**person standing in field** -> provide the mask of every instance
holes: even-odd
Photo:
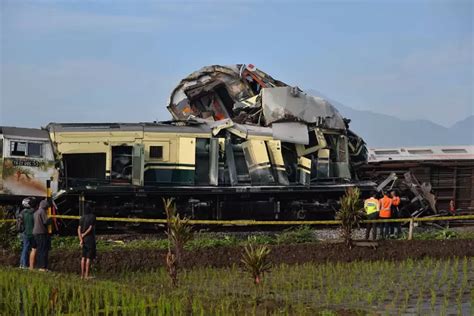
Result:
[[[391,193],[392,202],[391,209],[391,217],[395,219],[402,218],[399,207],[400,203],[400,198],[398,194],[394,189]],[[399,222],[394,222],[396,223],[391,223],[390,228],[390,235],[395,235],[397,239],[401,237],[401,223]]]
[[[21,233],[22,243],[22,250],[20,260],[20,268],[25,269],[29,268],[30,262],[30,253],[32,248],[36,248],[33,236],[34,217],[35,199],[33,198],[26,198],[22,201],[22,205],[24,208],[19,215],[19,218],[17,218],[17,230]]]
[[[42,200],[39,205],[38,209],[34,214],[34,224],[32,232],[35,240],[36,246],[36,261],[39,271],[47,271],[48,267],[48,253],[50,249],[50,237],[48,233],[48,225],[52,223],[52,219],[47,217],[47,210],[49,206],[49,202],[46,200]]]
[[[374,220],[378,218],[379,216],[379,201],[376,197],[376,193],[372,192],[370,198],[366,199],[364,203],[364,207],[366,214],[366,218],[369,220]],[[377,234],[377,230],[376,223],[367,223],[366,230],[366,240],[369,240],[370,232],[372,229],[372,236],[373,240],[376,240]]]
[[[391,211],[392,199],[384,192],[383,191],[383,196],[379,201],[380,205],[379,218],[384,219],[390,219],[391,217]],[[381,223],[381,238],[384,239],[389,236],[389,231],[390,223],[385,222],[387,223]]]
[[[95,259],[96,255],[96,247],[95,232],[96,218],[92,211],[90,206],[86,205],[86,207],[84,211],[84,215],[80,217],[79,226],[77,232],[80,242],[82,248],[81,267],[81,279],[90,279],[90,271],[91,261]]]

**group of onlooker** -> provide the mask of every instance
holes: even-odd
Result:
[[[51,225],[52,220],[48,215],[47,211],[50,205],[47,199],[39,201],[33,197],[23,199],[21,209],[16,215],[16,227],[21,236],[22,244],[22,249],[20,259],[20,268],[32,270],[36,268],[40,271],[48,271],[48,253],[51,248],[51,240],[47,225]],[[96,250],[95,231],[96,219],[90,206],[87,204],[84,210],[84,215],[80,218],[77,232],[82,249],[81,264],[81,278],[90,278],[90,270],[91,262],[96,256]]]
[[[372,192],[370,198],[366,199],[364,203],[364,207],[367,219],[371,220],[380,219],[396,219],[401,217],[401,213],[399,208],[400,204],[400,198],[397,192],[394,190],[390,192],[390,197],[385,191],[378,195],[376,192]],[[396,238],[400,238],[402,233],[401,228],[401,224],[398,222],[393,223],[387,222],[380,223],[380,230],[381,240],[392,236]],[[371,230],[372,232],[372,239],[377,240],[377,227],[376,223],[368,223],[366,231],[366,239],[369,239]]]
[[[17,230],[20,232],[23,245],[20,260],[20,268],[27,268],[32,269],[37,268],[41,271],[46,271],[48,268],[48,253],[51,247],[51,240],[48,231],[48,227],[51,223],[51,219],[48,218],[47,211],[50,203],[46,200],[41,200],[38,204],[36,198],[25,198],[22,202],[23,209],[21,211],[17,216]]]

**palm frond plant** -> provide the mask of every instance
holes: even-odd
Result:
[[[178,272],[182,265],[182,256],[184,248],[187,242],[193,238],[192,228],[187,217],[181,218],[180,216],[176,211],[176,206],[174,198],[163,198],[164,206],[167,218],[167,230],[166,232],[168,240],[168,253],[166,257],[166,261],[168,273],[172,281],[173,286],[177,286],[178,282]]]
[[[263,245],[259,246],[255,246],[250,242],[244,249],[241,261],[244,266],[244,270],[248,272],[251,276],[253,280],[255,285],[261,284],[263,277],[265,273],[271,271],[272,265],[269,259],[270,249],[266,246]]]
[[[353,230],[360,227],[360,223],[364,215],[360,200],[360,190],[357,188],[348,188],[344,196],[341,197],[340,202],[340,209],[336,213],[336,219],[341,221],[340,227],[340,231],[346,245],[350,248],[352,247],[352,238]]]

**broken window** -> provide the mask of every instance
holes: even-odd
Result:
[[[150,146],[149,157],[152,159],[163,159],[163,146]]]
[[[9,144],[11,145],[10,152],[12,156],[26,156],[27,150],[27,143],[25,142],[21,142],[13,141]]]
[[[10,144],[10,153],[12,156],[33,157],[42,157],[42,144],[40,143],[29,142],[11,141]]]
[[[132,177],[132,152],[133,146],[112,146],[112,161],[111,178],[114,180],[120,180],[131,181]]]

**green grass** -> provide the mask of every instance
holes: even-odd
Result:
[[[313,242],[317,241],[313,229],[308,226],[299,226],[301,227],[288,229],[276,234],[259,234],[251,235],[245,238],[223,233],[195,233],[194,238],[185,245],[185,250],[197,250],[207,248],[226,246],[245,246],[249,240],[254,244],[261,245],[286,244]],[[126,249],[167,249],[168,245],[168,241],[165,237],[149,238],[137,240],[123,241],[110,241],[101,239],[99,235],[97,242],[97,247],[98,251]],[[457,231],[446,229],[444,230],[431,230],[414,234],[414,239],[423,240],[469,239],[474,239],[474,230]],[[52,250],[79,249],[79,243],[77,237],[73,236],[67,237],[61,237],[53,236],[52,241]],[[19,251],[21,248],[21,240],[9,234],[10,246],[13,250]]]
[[[228,246],[245,246],[250,241],[254,244],[264,245],[315,242],[317,241],[311,228],[307,226],[301,226],[301,227],[289,229],[277,234],[257,234],[248,236],[244,238],[233,235],[221,233],[195,233],[194,238],[187,243],[185,247],[186,250],[197,250],[205,248]],[[161,238],[150,238],[126,241],[114,240],[105,240],[98,236],[97,241],[97,251],[124,249],[167,249],[168,245],[168,241],[164,236]],[[62,237],[53,236],[52,241],[52,250],[80,249],[78,238],[74,236]],[[13,237],[12,246],[14,250],[21,250],[21,239]]]
[[[82,315],[100,314],[151,315],[234,315],[256,314],[331,315],[341,311],[352,311],[363,315],[378,312],[384,314],[467,314],[474,303],[472,277],[474,273],[474,258],[461,258],[443,261],[432,259],[416,261],[388,262],[384,261],[329,264],[318,265],[308,264],[290,266],[284,265],[274,267],[270,273],[265,275],[262,286],[257,291],[252,279],[237,267],[222,269],[203,268],[183,271],[180,275],[180,285],[177,289],[170,286],[168,275],[164,269],[146,273],[125,271],[112,277],[101,276],[91,281],[83,281],[74,275],[23,271],[11,268],[0,268],[0,310],[7,315],[38,315],[71,313]]]
[[[414,239],[423,240],[438,240],[461,239],[474,239],[474,230],[464,230],[458,231],[451,229],[444,229],[440,230],[432,230],[421,232],[415,232],[413,236]]]

